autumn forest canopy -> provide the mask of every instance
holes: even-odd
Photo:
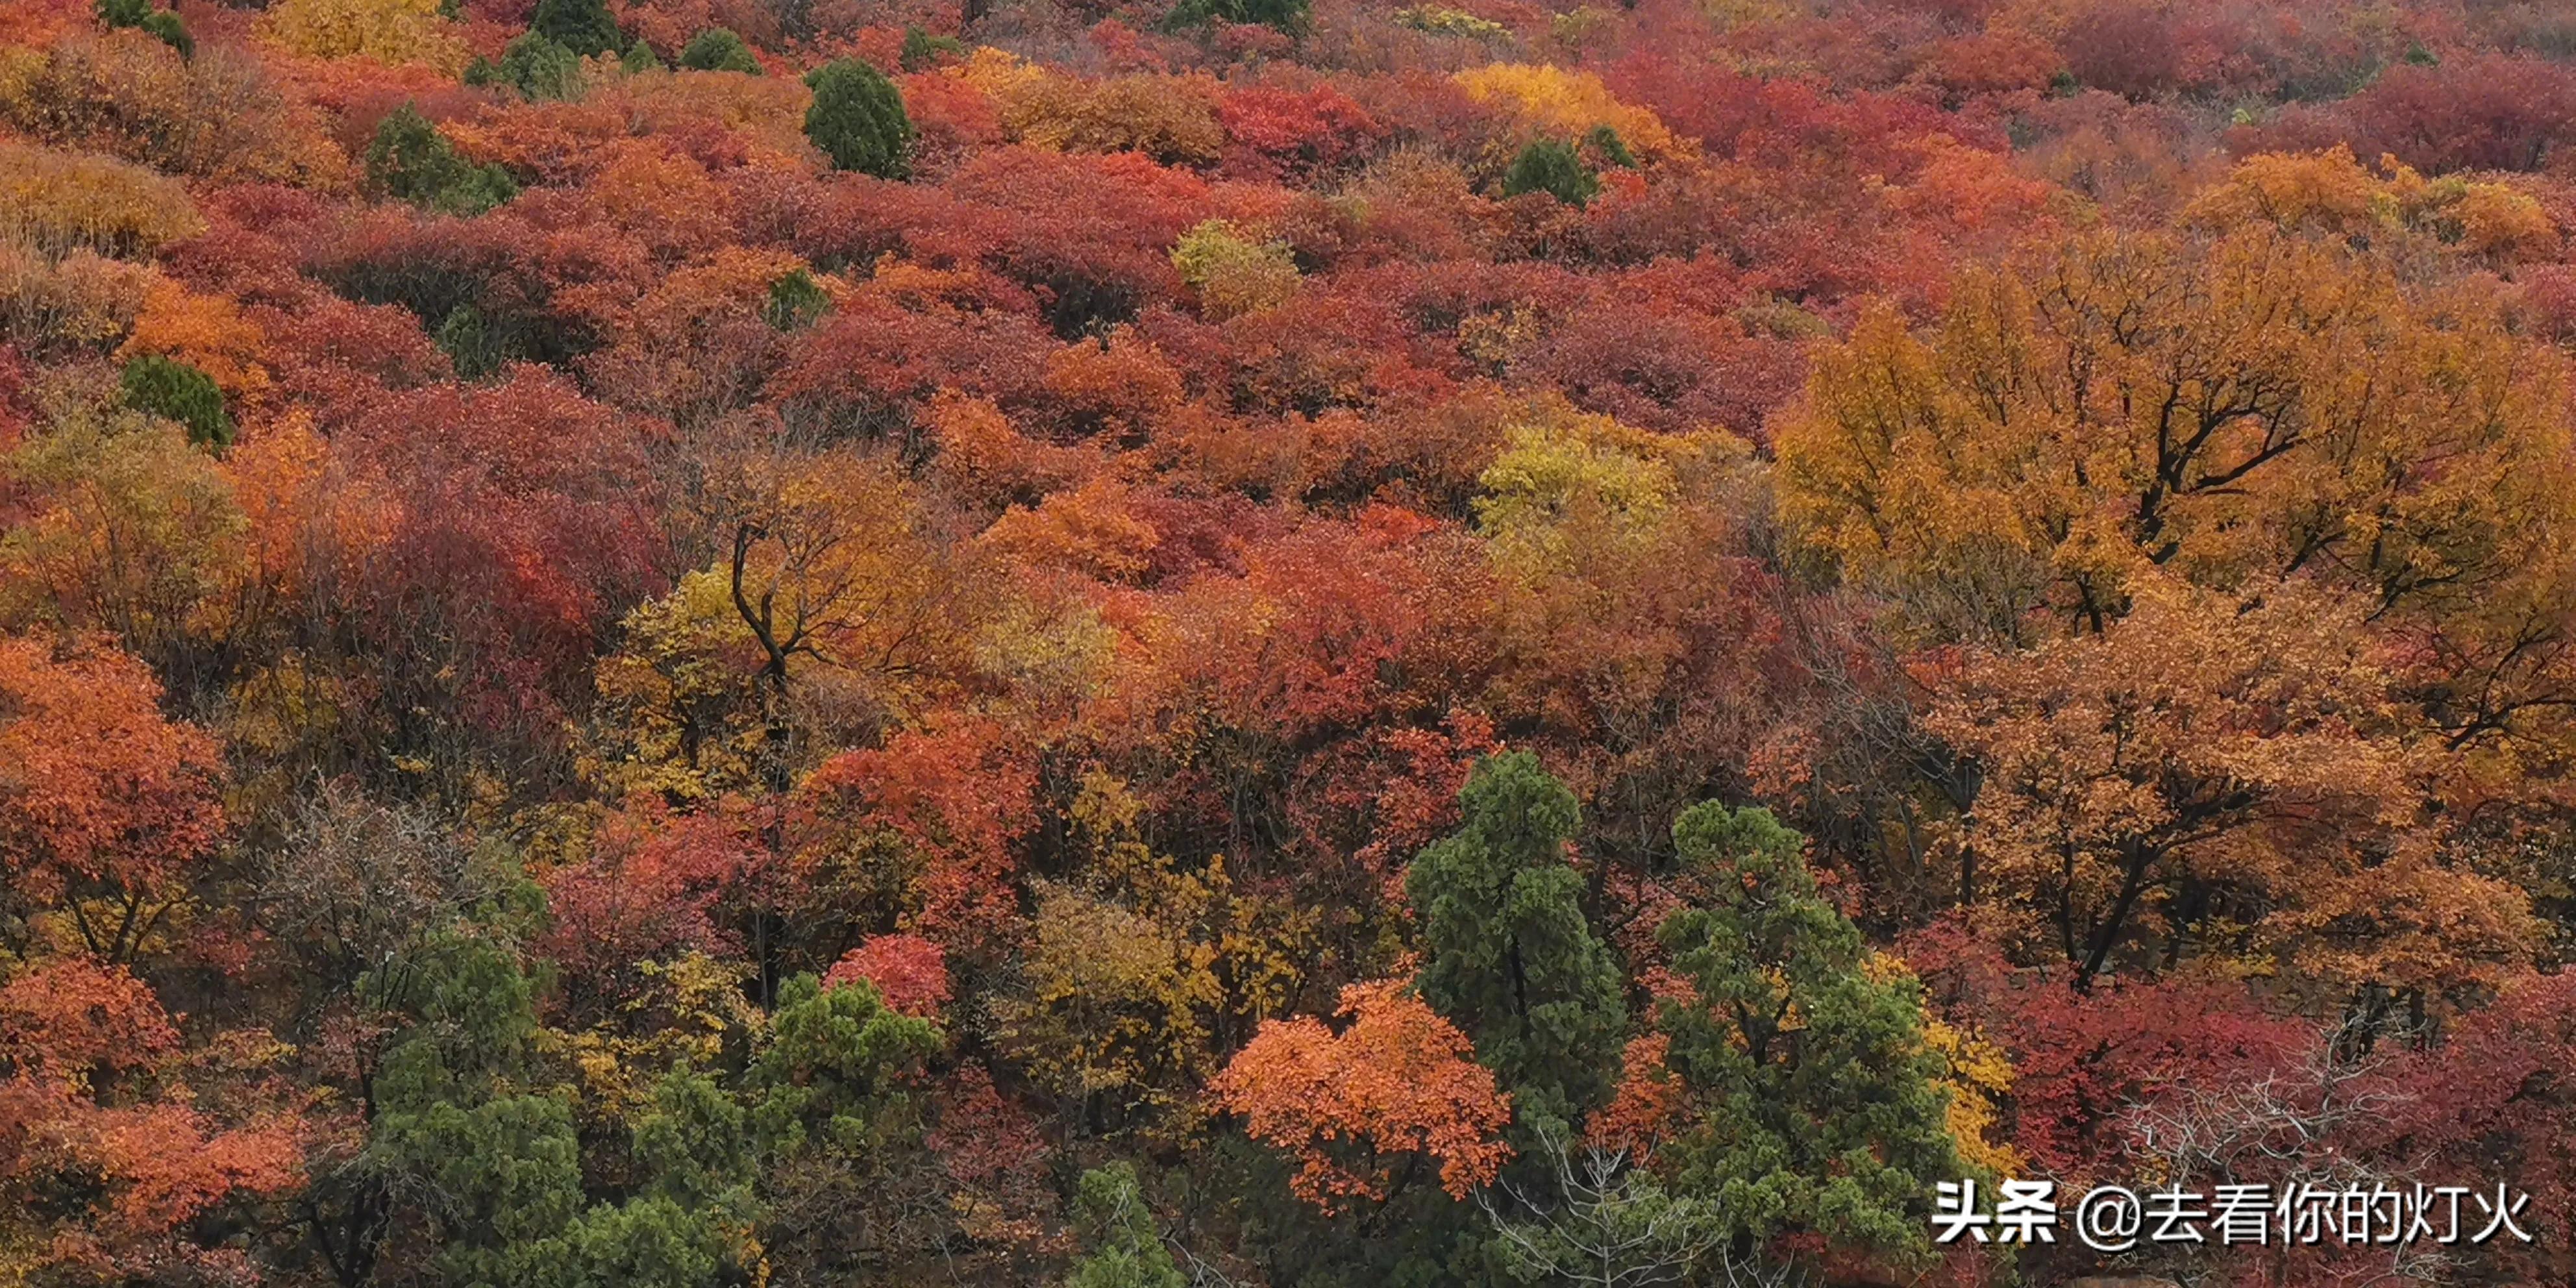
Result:
[[[2550,0],[125,0],[120,0],[0,3],[0,1287],[803,1288],[807,1286],[2049,1288],[2092,1274],[2271,1288],[2576,1283],[2576,604],[2576,8]],[[1936,1243],[1936,1186],[2026,1177],[2085,1187],[2509,1186],[2533,1237],[2385,1247]]]

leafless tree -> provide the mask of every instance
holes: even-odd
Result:
[[[2303,1186],[2335,1191],[2379,1187],[2407,1193],[2421,1178],[2406,1162],[2353,1153],[2349,1127],[2394,1113],[2417,1097],[2380,1076],[2387,1058],[2344,1034],[2324,1033],[2303,1062],[2242,1083],[2184,1083],[2151,1101],[2133,1104],[2124,1115],[2129,1138],[2163,1188],[2198,1191],[2213,1184],[2269,1183],[2277,1194]],[[2315,1257],[2311,1279],[2357,1288],[2443,1283],[2454,1261],[2442,1246],[2428,1242],[2346,1244],[2330,1239],[2331,1247],[2273,1247],[2264,1255]],[[2180,1258],[2165,1268],[2189,1283],[2209,1268],[2190,1263],[2217,1253],[2202,1244],[2150,1249],[2144,1259]]]
[[[260,926],[286,945],[294,961],[308,976],[314,1005],[342,998],[365,971],[378,966],[489,890],[472,876],[469,847],[451,824],[418,806],[372,798],[349,779],[317,780],[288,807],[283,837],[255,854],[255,886],[247,904]]]
[[[1753,1264],[1727,1251],[1733,1233],[1714,1203],[1694,1197],[1672,1195],[1649,1174],[1633,1166],[1624,1152],[1571,1143],[1562,1128],[1541,1124],[1535,1154],[1548,1165],[1555,1199],[1551,1202],[1508,1180],[1498,1186],[1507,1202],[1498,1203],[1492,1190],[1480,1192],[1478,1200],[1499,1234],[1515,1272],[1527,1281],[1584,1285],[1588,1288],[1635,1288],[1689,1282],[1704,1269],[1721,1273],[1730,1288],[1792,1288],[1798,1279],[1790,1267]]]

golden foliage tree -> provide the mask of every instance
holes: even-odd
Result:
[[[263,15],[260,30],[268,38],[304,56],[321,59],[362,56],[390,65],[419,64],[448,74],[462,69],[466,54],[465,43],[436,0],[284,0]]]
[[[1891,309],[1871,312],[1846,343],[1821,354],[1808,397],[1778,432],[1783,510],[1859,579],[1891,593],[1938,637],[2031,642],[2051,618],[2097,631],[2125,609],[2130,580],[2153,567],[2214,587],[2307,570],[2362,586],[2390,607],[2452,600],[2531,568],[2569,497],[2559,363],[2513,339],[2491,301],[2406,290],[2387,268],[2336,245],[2257,225],[2212,241],[2165,233],[2084,235],[2014,271],[1964,273],[1936,326],[1917,337]]]
[[[1936,692],[1925,727],[1981,764],[1986,781],[1964,828],[1972,881],[2004,894],[2033,921],[2027,933],[2054,942],[2082,988],[2140,939],[2168,962],[2212,948],[2327,982],[2439,986],[2483,979],[2518,961],[2536,940],[2525,897],[2510,885],[2468,868],[2448,846],[2434,798],[2442,741],[2398,691],[2397,680],[2363,626],[2359,605],[2297,584],[2269,583],[2232,596],[2155,578],[2132,581],[2133,611],[2098,635],[2068,637],[2027,653],[1985,654],[1918,667]]]
[[[52,255],[83,247],[106,255],[147,256],[167,243],[203,232],[204,224],[181,185],[146,169],[109,158],[0,142],[0,237],[20,239]]]

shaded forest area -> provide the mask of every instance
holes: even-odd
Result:
[[[2272,1288],[2576,1282],[2576,597],[2576,8],[2544,0],[965,0],[10,0],[0,35],[0,1285],[1279,1288],[1686,1284],[2040,1288],[2110,1272]],[[2514,1188],[2533,1242],[2021,1248],[1931,1239],[1939,1181]]]

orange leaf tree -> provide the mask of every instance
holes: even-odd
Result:
[[[69,1282],[136,1282],[179,1273],[207,1282],[236,1282],[255,1273],[242,1249],[199,1243],[199,1236],[226,1223],[198,1221],[224,1205],[284,1194],[301,1184],[301,1132],[290,1116],[270,1114],[231,1125],[180,1078],[185,1064],[178,1030],[150,988],[121,967],[76,957],[48,960],[0,986],[0,1127],[0,1245],[41,1241],[36,1266]]]
[[[224,828],[217,794],[222,770],[216,742],[194,726],[165,720],[157,708],[161,688],[143,664],[103,643],[0,637],[0,872],[7,874],[7,905],[20,918],[58,909],[90,951],[117,961],[130,959],[178,896],[178,880],[187,867],[205,856]]]
[[[1337,1013],[1351,1021],[1338,1035],[1312,1016],[1263,1023],[1255,1037],[1210,1084],[1221,1104],[1244,1117],[1250,1136],[1292,1153],[1301,1166],[1291,1185],[1299,1196],[1330,1213],[1352,1200],[1385,1200],[1410,1179],[1424,1158],[1437,1159],[1443,1189],[1460,1200],[1494,1178],[1512,1151],[1498,1136],[1510,1120],[1510,1105],[1461,1033],[1394,980],[1345,987]]]

